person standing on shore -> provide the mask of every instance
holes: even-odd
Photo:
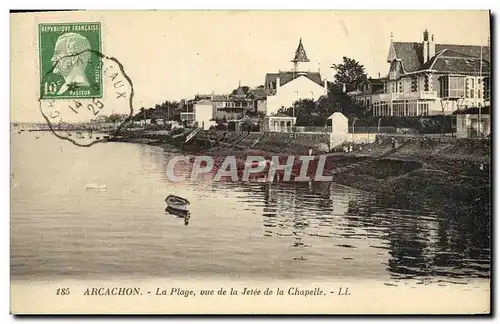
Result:
[[[309,148],[309,156],[311,156],[313,152],[313,149],[311,148]]]

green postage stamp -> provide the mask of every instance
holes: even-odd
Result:
[[[40,99],[101,98],[103,94],[103,88],[100,55],[92,55],[92,53],[101,53],[101,25],[97,22],[84,22],[80,23],[67,23],[39,24],[40,86]]]

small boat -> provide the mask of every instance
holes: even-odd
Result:
[[[166,211],[175,214],[183,216],[185,216],[189,215],[189,207],[190,203],[188,200],[178,196],[172,195],[170,195],[166,197],[165,201],[167,205]]]
[[[86,186],[87,189],[93,189],[104,190],[106,189],[106,185],[102,185],[91,183]]]

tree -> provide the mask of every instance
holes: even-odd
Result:
[[[342,64],[333,64],[332,67],[335,71],[334,79],[336,83],[345,84],[346,88],[346,92],[355,91],[361,83],[367,80],[367,75],[364,66],[355,60],[344,56]]]
[[[113,123],[113,125],[116,125],[116,123],[125,120],[127,117],[127,115],[117,114],[119,113],[114,113],[107,117],[107,121],[111,123]]]

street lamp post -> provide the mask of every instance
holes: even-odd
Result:
[[[358,118],[356,117],[355,116],[352,124],[352,137],[354,143],[354,127],[355,123]]]

